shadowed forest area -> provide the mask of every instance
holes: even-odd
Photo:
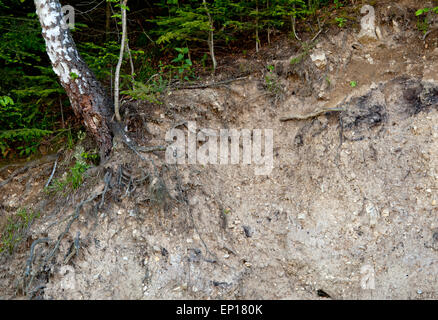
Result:
[[[352,1],[304,0],[256,1],[143,1],[129,0],[127,12],[128,48],[124,54],[120,77],[120,89],[124,99],[134,98],[160,104],[160,95],[171,85],[194,82],[213,73],[219,74],[227,69],[227,64],[239,57],[257,56],[260,49],[269,46],[279,38],[286,36],[298,45],[301,41],[300,34],[316,35],[323,25],[337,25],[341,28],[358,28],[358,22],[354,15],[358,13],[359,6]],[[0,4],[0,25],[1,33],[0,56],[0,94],[1,98],[0,131],[0,147],[2,160],[33,157],[38,154],[53,153],[62,146],[72,148],[76,140],[77,133],[81,128],[81,122],[75,118],[66,95],[50,65],[33,1],[3,0]],[[74,8],[75,24],[72,33],[81,56],[105,87],[107,93],[113,97],[115,72],[119,57],[121,38],[121,4],[117,1],[60,1],[64,5],[70,5]]]

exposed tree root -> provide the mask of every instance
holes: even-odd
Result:
[[[433,26],[435,27],[429,28],[431,29],[427,31],[424,35],[422,40],[425,41],[428,35],[433,32],[438,30],[438,26]]]
[[[50,243],[52,239],[46,238],[38,239],[33,242],[31,246],[30,255],[26,263],[24,274],[17,289],[20,290],[30,298],[34,296],[38,290],[43,289],[45,285],[38,284],[35,288],[31,289],[31,287],[36,277],[42,273],[46,272],[52,268],[49,265],[50,261],[55,255],[58,250],[62,240],[70,230],[73,223],[79,218],[80,212],[84,205],[94,200],[104,193],[102,191],[91,196],[87,199],[81,202],[76,208],[74,213],[69,217],[70,219],[65,229],[58,237],[52,248],[49,252],[43,259],[36,269],[32,269],[32,264],[35,257],[35,248],[38,244],[45,243]],[[77,254],[79,248],[79,237],[77,237],[77,241],[75,240],[74,244],[76,252],[73,252]],[[68,261],[73,257],[71,256]]]
[[[23,173],[29,169],[33,168],[37,166],[42,165],[57,159],[57,155],[56,154],[52,154],[30,162],[26,164],[24,164],[22,168],[19,169],[14,172],[4,181],[0,182],[0,188],[4,186],[10,182],[14,178],[18,175]],[[8,167],[15,166],[19,166],[22,164],[18,164],[16,165],[10,165],[1,169],[2,170],[6,169]]]

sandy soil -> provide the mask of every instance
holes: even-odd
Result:
[[[169,91],[162,106],[133,101],[125,106],[125,117],[131,137],[141,146],[165,145],[165,135],[173,126],[187,133],[187,121],[194,121],[199,129],[273,129],[274,168],[269,175],[255,175],[255,165],[170,165],[165,162],[164,151],[142,152],[143,160],[120,142],[116,143],[114,154],[108,162],[88,172],[88,177],[79,191],[68,195],[47,196],[42,190],[52,170],[53,161],[18,175],[2,189],[2,220],[24,205],[43,212],[29,231],[29,236],[14,255],[0,257],[0,298],[23,298],[25,294],[46,299],[437,299],[438,267],[438,61],[437,34],[430,34],[424,42],[411,17],[414,9],[408,0],[393,7],[383,3],[375,8],[383,38],[362,44],[352,30],[333,29],[319,36],[317,45],[297,64],[291,65],[291,59],[301,53],[286,40],[265,52],[262,69],[254,69],[245,79],[207,88]],[[59,251],[45,264],[41,264],[71,220],[79,203],[105,190],[104,175],[111,178],[103,203],[101,194],[83,207],[60,242]],[[285,115],[305,115],[321,109],[335,107],[344,109],[303,120],[279,121]],[[32,241],[49,237],[49,242],[36,245],[31,270],[24,275]],[[249,58],[235,61],[235,71],[261,63]],[[323,52],[327,60],[319,67],[309,56]],[[55,176],[61,177],[70,160],[67,154]],[[13,172],[11,168],[0,172],[3,179]],[[267,65],[275,66],[274,72],[269,75]],[[78,252],[67,259],[77,244]],[[266,76],[274,80],[267,85]]]

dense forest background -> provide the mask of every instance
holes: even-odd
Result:
[[[355,1],[325,0],[257,0],[241,1],[219,0],[214,1],[142,0],[128,0],[128,31],[129,47],[122,62],[121,85],[122,94],[160,104],[160,95],[169,83],[192,81],[215,72],[215,60],[217,60],[217,69],[221,67],[221,57],[234,54],[243,55],[256,54],[262,46],[269,45],[276,37],[287,36],[293,41],[300,41],[297,33],[306,32],[315,34],[322,19],[341,28],[354,27],[358,20],[349,16]],[[73,146],[80,125],[69,107],[69,101],[50,66],[33,0],[0,0],[0,159],[27,157],[40,152],[41,144]],[[75,9],[75,28],[72,32],[80,53],[110,94],[113,90],[115,68],[119,57],[121,33],[121,3],[116,0],[81,0],[77,1],[61,1],[62,5],[72,5]]]

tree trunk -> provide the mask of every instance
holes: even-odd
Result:
[[[112,3],[108,2],[106,4],[106,15],[105,32],[105,37],[107,43],[110,39],[111,18],[111,4]]]
[[[99,145],[101,157],[103,160],[108,156],[112,148],[112,136],[110,127],[113,109],[111,100],[108,97],[99,81],[97,81],[93,73],[79,55],[74,41],[62,15],[60,0],[34,0],[37,12],[42,28],[42,34],[46,43],[46,49],[54,70],[66,92],[70,100],[73,109],[76,116],[82,120],[88,132],[92,135]]]
[[[209,50],[213,65],[213,73],[214,75],[217,67],[217,62],[215,57],[214,46],[214,22],[212,17],[208,9],[207,5],[206,0],[203,0],[203,4],[208,17],[210,30],[209,29],[208,42]]]
[[[116,67],[115,80],[114,105],[115,115],[118,122],[121,122],[120,109],[119,105],[120,103],[119,97],[120,87],[120,72],[123,61],[125,50],[127,35],[127,17],[126,8],[128,0],[122,0],[121,3],[122,28],[122,38],[121,42],[119,58],[118,63]]]

